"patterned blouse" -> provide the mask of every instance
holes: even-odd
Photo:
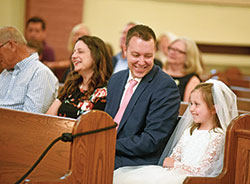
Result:
[[[87,91],[80,90],[79,88],[76,89],[73,94],[72,94],[68,96],[63,100],[61,105],[58,110],[58,115],[60,116],[73,118],[77,118],[82,114],[93,109],[102,110],[104,110],[106,104],[107,88],[105,87],[101,87],[103,88],[98,88],[94,90],[93,94],[91,95],[89,99],[83,99]]]

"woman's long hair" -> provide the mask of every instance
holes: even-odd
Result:
[[[92,94],[96,88],[106,86],[109,79],[112,74],[113,70],[111,58],[111,56],[108,51],[105,44],[100,38],[93,36],[82,36],[76,41],[82,41],[87,45],[90,50],[92,58],[94,62],[92,68],[94,72],[90,79],[90,81],[88,85],[88,89],[86,93],[85,99],[88,99]],[[61,101],[66,97],[74,92],[79,86],[83,81],[83,77],[73,70],[69,74],[63,87],[59,90],[58,99]]]

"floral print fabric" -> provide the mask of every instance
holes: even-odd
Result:
[[[59,107],[58,114],[60,116],[73,118],[77,118],[82,114],[93,109],[102,110],[104,110],[106,103],[107,90],[106,87],[102,87],[104,88],[97,88],[90,97],[89,99],[84,99],[85,96],[87,91],[83,91],[78,88],[77,89],[74,93],[65,98],[62,102],[61,106]]]

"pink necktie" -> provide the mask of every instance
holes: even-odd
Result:
[[[137,81],[132,79],[129,82],[129,86],[126,92],[121,105],[120,106],[120,107],[114,119],[114,121],[118,124],[117,129],[122,118],[124,112],[132,95],[133,93],[133,89],[134,87],[137,83]]]

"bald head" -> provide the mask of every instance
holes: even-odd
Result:
[[[27,43],[23,35],[16,27],[12,26],[3,26],[5,27],[0,27],[0,43],[3,43],[11,40],[19,44],[27,44]]]
[[[22,33],[16,28],[12,26],[7,26],[3,27],[0,27],[0,65],[2,69],[13,69],[16,64],[20,61],[29,56],[29,50],[28,52],[26,41]]]

